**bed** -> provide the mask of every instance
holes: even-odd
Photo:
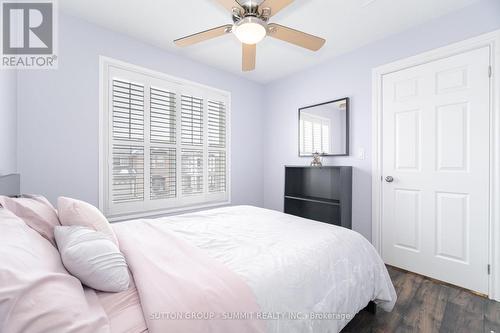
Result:
[[[373,301],[383,310],[390,311],[394,305],[396,296],[391,280],[382,261],[371,244],[359,234],[344,228],[304,219],[274,211],[248,206],[235,206],[152,220],[137,220],[113,224],[118,236],[137,234],[136,227],[146,223],[155,231],[168,230],[191,245],[203,250],[210,257],[222,263],[242,278],[253,292],[261,311],[270,315],[265,320],[266,332],[339,332],[354,315]],[[146,328],[140,305],[132,301],[128,311],[135,312],[130,323],[131,327]],[[108,310],[109,305],[106,309],[111,320],[111,326],[124,324],[119,311]],[[317,320],[297,320],[294,316],[317,316]],[[114,295],[118,300],[122,295]],[[111,296],[99,294],[104,298]]]
[[[96,292],[100,305],[108,320],[110,332],[163,332],[175,326],[178,322],[172,319],[160,321],[154,316],[159,312],[179,312],[198,308],[197,301],[203,301],[211,306],[208,296],[198,290],[219,296],[229,294],[225,309],[235,309],[221,325],[247,314],[243,305],[250,297],[258,307],[252,307],[251,320],[257,319],[260,326],[244,331],[276,333],[340,332],[353,316],[373,301],[383,310],[391,312],[396,300],[396,293],[384,264],[374,248],[362,235],[348,229],[251,206],[233,206],[162,218],[134,220],[112,224],[131,271],[131,285],[127,291],[118,293]],[[217,280],[212,280],[222,271],[227,271],[228,281],[242,280],[228,286],[245,287],[248,291],[217,290]],[[199,320],[199,332],[211,332],[214,328]],[[171,331],[180,332],[195,332],[184,327]],[[236,332],[228,329],[216,329],[217,332]],[[215,312],[218,308],[214,305],[210,310]]]

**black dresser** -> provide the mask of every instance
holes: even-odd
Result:
[[[351,229],[352,227],[351,215],[352,207],[352,166],[329,166],[319,167],[285,166],[285,185],[284,208],[285,213],[340,226]]]

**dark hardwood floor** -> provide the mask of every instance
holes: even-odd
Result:
[[[421,332],[428,333],[437,332],[442,333],[447,332],[462,333],[500,333],[500,303],[492,301],[462,289],[439,283],[425,277],[388,267],[389,272],[398,295],[398,299],[394,309],[390,314],[378,309],[375,315],[363,310],[343,329],[342,333],[382,332],[386,333],[399,332]]]

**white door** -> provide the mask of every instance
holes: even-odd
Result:
[[[382,232],[382,255],[385,263],[482,293],[488,294],[488,268],[489,168],[489,112],[490,80],[488,72],[490,63],[489,48],[486,47],[389,74],[383,77],[383,104],[382,143],[383,165]]]

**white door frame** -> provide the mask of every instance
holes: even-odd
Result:
[[[490,89],[490,187],[489,262],[491,270],[489,277],[489,297],[500,302],[500,29],[492,32],[404,59],[381,66],[373,69],[372,76],[372,213],[372,242],[379,253],[381,253],[382,235],[381,217],[382,209],[382,139],[382,84],[383,76],[398,71],[487,46],[490,48],[490,52],[492,71]]]

